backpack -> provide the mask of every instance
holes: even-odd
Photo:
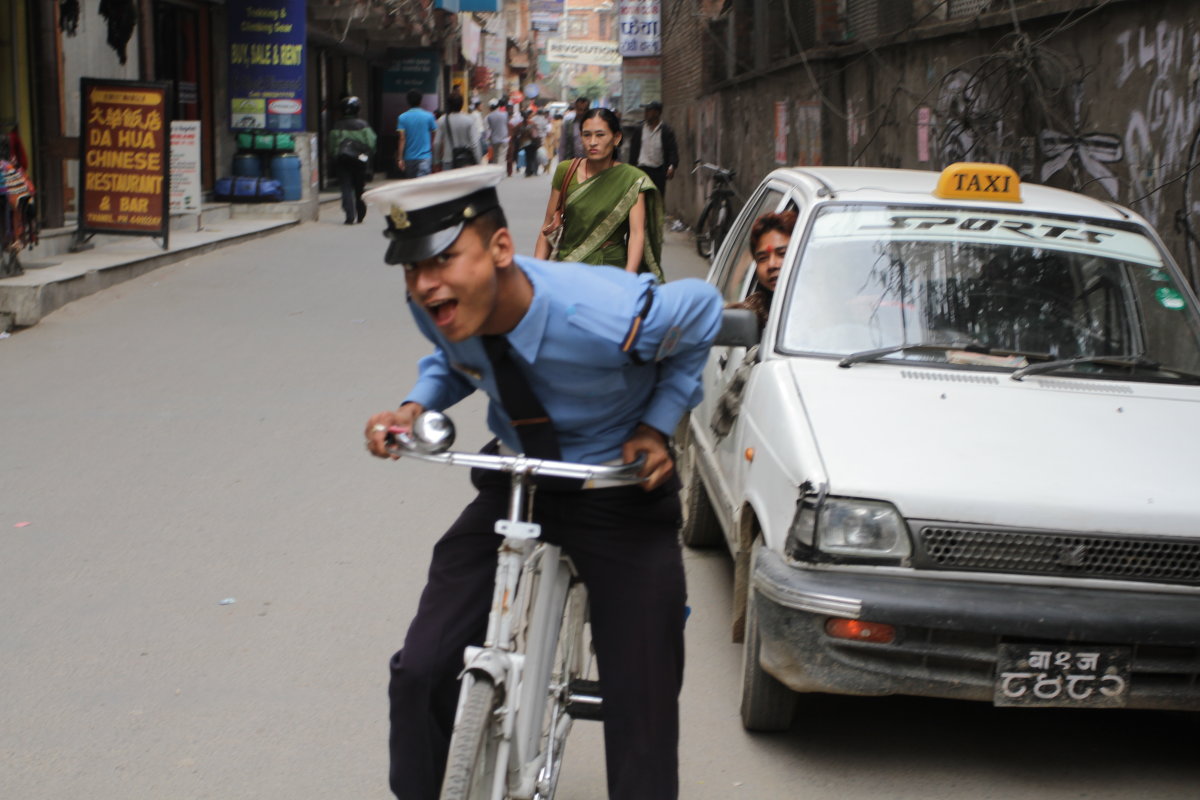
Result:
[[[370,157],[370,147],[364,142],[355,138],[350,135],[346,135],[339,143],[336,156],[340,159],[349,159],[361,161],[367,161]]]

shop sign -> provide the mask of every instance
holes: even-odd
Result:
[[[175,214],[199,214],[201,210],[201,157],[200,152],[201,122],[197,120],[177,120],[170,123],[169,167],[170,171],[169,192],[170,213]]]
[[[629,58],[636,57],[652,57],[661,55],[660,28],[660,7],[659,0],[619,0],[619,48],[621,56]]]
[[[165,249],[169,227],[168,194],[170,84],[164,83],[82,78],[81,83],[81,106],[79,235],[83,238],[95,233],[160,236]]]
[[[617,42],[552,39],[547,42],[546,60],[552,62],[587,65],[620,66],[622,61]]]
[[[532,29],[536,31],[551,32],[557,31],[564,14],[564,0],[530,0],[530,14]]]
[[[231,106],[231,127],[235,129],[258,129],[292,131],[305,129],[304,110],[306,82],[305,41],[306,0],[229,0],[227,4],[229,68],[229,94]]]

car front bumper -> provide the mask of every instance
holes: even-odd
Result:
[[[867,695],[897,694],[992,701],[1000,644],[1116,645],[1131,648],[1133,660],[1127,708],[1200,710],[1200,595],[936,579],[916,572],[912,577],[808,568],[792,565],[770,550],[758,548],[751,582],[761,641],[761,663],[768,672],[796,691]],[[825,621],[838,616],[895,626],[895,642],[879,644],[835,638],[825,633]]]

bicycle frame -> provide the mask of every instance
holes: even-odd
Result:
[[[554,746],[564,740],[572,722],[566,703],[573,698],[569,685],[551,686],[564,616],[570,602],[582,602],[582,590],[571,595],[575,571],[568,557],[555,545],[538,540],[540,526],[532,521],[533,476],[542,475],[585,480],[600,478],[634,484],[642,461],[616,467],[575,464],[508,456],[444,452],[453,441],[453,426],[442,415],[427,411],[413,426],[414,435],[397,434],[398,453],[423,460],[510,472],[509,516],[496,522],[494,531],[504,537],[499,547],[495,583],[484,645],[466,648],[456,719],[456,732],[474,682],[486,678],[494,687],[503,687],[503,702],[491,712],[487,725],[497,736],[485,736],[480,749],[494,745],[495,753],[490,800],[532,800],[550,795],[557,776],[551,772],[557,762]],[[580,664],[581,653],[572,646],[578,642],[565,642],[572,649],[564,655],[564,682]],[[553,695],[555,705],[562,703],[562,713],[555,716],[555,730],[545,731],[547,705]],[[433,434],[437,442],[420,439],[422,429]],[[580,698],[581,704],[595,704],[595,699]]]

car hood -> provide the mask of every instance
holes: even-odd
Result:
[[[893,501],[906,518],[1039,528],[1187,536],[1200,536],[1200,465],[1200,387],[1043,377],[1012,381],[1007,374],[867,362],[845,369],[826,359],[792,359],[791,371],[826,471],[829,494]]]

